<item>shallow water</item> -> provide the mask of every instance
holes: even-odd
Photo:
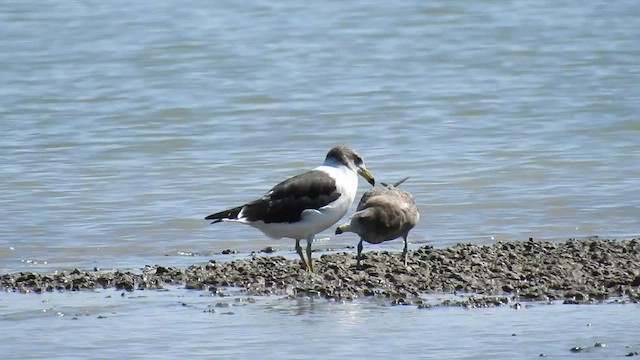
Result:
[[[640,349],[637,334],[630,330],[638,325],[635,319],[640,306],[628,304],[587,305],[535,304],[518,310],[508,307],[466,310],[460,308],[418,309],[414,306],[385,306],[367,301],[340,303],[306,299],[292,300],[273,297],[255,298],[253,303],[241,296],[218,298],[207,296],[206,292],[172,289],[168,291],[142,291],[122,296],[116,291],[108,290],[82,294],[60,293],[38,295],[0,294],[0,324],[11,331],[0,334],[0,351],[5,359],[47,358],[51,359],[74,358],[252,358],[276,359],[287,358],[393,358],[401,354],[405,357],[427,359],[533,359],[544,353],[548,358],[566,358],[573,355],[569,349],[579,346],[586,350],[578,356],[585,359],[617,358]],[[603,343],[605,347],[594,347],[596,342]]]
[[[630,0],[607,3],[563,3],[525,0],[506,4],[475,0],[458,4],[444,1],[389,3],[354,1],[341,3],[264,1],[250,4],[181,2],[111,2],[5,1],[0,6],[0,128],[0,271],[49,271],[61,268],[139,268],[147,264],[187,265],[208,260],[211,253],[231,248],[245,254],[273,245],[292,256],[292,241],[271,241],[255,230],[235,224],[208,225],[202,218],[212,212],[253,199],[284,178],[320,164],[327,150],[337,144],[348,144],[358,150],[380,182],[412,176],[403,186],[416,196],[423,217],[410,236],[412,248],[426,244],[445,246],[459,242],[486,243],[533,238],[558,240],[595,235],[615,237],[638,236],[640,160],[640,90],[638,86],[640,49],[639,6]],[[338,249],[357,244],[353,235],[335,236],[328,229],[313,248]],[[366,248],[400,250],[401,241]],[[386,309],[387,322],[404,310]],[[151,307],[165,316],[169,312],[159,304]],[[323,316],[311,312],[298,319]],[[484,319],[478,313],[459,312]]]

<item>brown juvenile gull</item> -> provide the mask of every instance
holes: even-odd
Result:
[[[354,232],[360,236],[357,251],[357,266],[360,267],[361,257],[363,246],[363,241],[373,244],[377,244],[395,239],[402,236],[404,240],[403,256],[405,267],[407,263],[407,239],[409,231],[416,225],[420,217],[417,206],[413,197],[410,193],[396,187],[409,178],[405,178],[392,185],[382,183],[383,187],[375,187],[365,193],[358,204],[357,211],[350,218],[349,222],[337,227],[334,234],[340,234],[344,232]]]
[[[344,146],[336,146],[329,151],[322,166],[282,181],[260,198],[238,206],[207,216],[205,220],[214,220],[211,224],[219,222],[237,222],[249,225],[258,229],[271,238],[291,238],[296,240],[295,248],[307,270],[313,271],[311,252],[311,246],[316,234],[332,226],[344,216],[355,198],[358,186],[358,173],[374,186],[374,176],[366,169],[363,159],[353,150]],[[306,239],[307,245],[306,250],[308,261],[305,261],[300,244],[300,239]]]

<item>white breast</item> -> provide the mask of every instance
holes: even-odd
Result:
[[[321,232],[327,229],[338,222],[346,213],[353,202],[357,193],[358,181],[357,174],[353,171],[343,165],[336,166],[332,165],[323,165],[314,169],[328,174],[336,179],[336,190],[341,194],[339,198],[330,204],[317,210],[306,210],[302,212],[300,221],[293,223],[270,223],[266,224],[261,221],[246,223],[249,225],[259,229],[268,236],[274,238],[279,238],[284,237],[296,239],[305,239]]]
[[[330,204],[319,209],[319,215],[317,211],[311,211],[303,213],[303,218],[307,220],[307,217],[313,218],[322,229],[317,232],[322,231],[339,221],[346,213],[353,202],[357,193],[358,183],[357,173],[344,166],[338,166],[338,167],[322,165],[314,169],[327,173],[336,179],[336,189],[341,195],[337,200]],[[316,218],[322,216],[322,220]]]

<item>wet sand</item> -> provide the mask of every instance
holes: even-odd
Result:
[[[105,288],[113,288],[126,291],[137,291],[178,285],[188,289],[207,291],[222,296],[226,295],[229,288],[239,288],[249,296],[278,295],[295,298],[302,297],[326,298],[332,300],[350,300],[358,298],[368,298],[400,305],[416,305],[420,307],[449,306],[481,307],[506,305],[517,306],[523,301],[561,301],[578,304],[616,301],[636,303],[640,301],[640,239],[622,240],[609,240],[595,238],[584,240],[569,240],[563,243],[534,241],[509,242],[483,246],[460,244],[439,250],[426,246],[409,252],[408,267],[403,265],[399,253],[365,251],[362,268],[356,268],[354,251],[319,255],[315,253],[314,274],[304,271],[299,260],[290,260],[278,255],[254,254],[251,258],[222,262],[212,260],[204,264],[193,265],[185,269],[160,265],[148,266],[138,272],[119,270],[85,270],[77,269],[49,274],[22,272],[0,275],[0,287],[6,291],[25,292],[78,291]],[[464,294],[438,300],[426,300],[429,295]]]

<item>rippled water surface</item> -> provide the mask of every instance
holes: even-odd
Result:
[[[509,307],[467,310],[458,308],[440,309],[418,309],[412,306],[384,306],[366,301],[347,303],[330,303],[323,300],[293,300],[273,298],[259,298],[250,304],[245,297],[212,298],[201,293],[172,289],[168,291],[144,291],[122,296],[116,291],[108,290],[80,295],[72,293],[35,295],[7,294],[0,296],[0,325],[13,331],[0,333],[0,349],[4,359],[123,358],[168,358],[300,359],[353,358],[480,359],[534,359],[543,354],[552,359],[565,359],[575,355],[585,359],[603,359],[618,358],[640,349],[637,333],[629,330],[637,325],[638,305],[583,305],[539,304],[517,310]],[[579,354],[572,354],[570,348],[580,347],[585,350]],[[17,300],[8,307],[4,301]],[[599,342],[605,347],[594,347]]]
[[[209,213],[253,199],[284,178],[320,164],[329,147],[345,143],[358,150],[380,182],[412,176],[403,186],[415,195],[423,217],[410,236],[411,246],[446,246],[459,242],[486,243],[534,238],[556,240],[595,235],[615,237],[639,236],[640,182],[640,34],[638,1],[594,2],[517,1],[506,3],[485,1],[323,2],[204,2],[168,1],[5,1],[0,4],[0,210],[0,271],[49,271],[61,268],[138,268],[151,263],[186,265],[208,259],[183,254],[210,254],[226,249],[239,250],[240,256],[273,244],[286,256],[293,254],[291,240],[271,241],[252,228],[231,224],[208,225],[202,218]],[[327,230],[314,245],[318,249],[339,249],[356,244],[354,236],[335,237]],[[403,311],[385,309],[386,321],[408,317]],[[235,326],[259,326],[260,320],[248,315]],[[159,300],[151,317],[173,312]],[[402,242],[392,242],[368,249],[400,250]],[[417,335],[408,327],[397,340],[415,341]],[[324,335],[298,331],[294,338],[299,341]],[[311,311],[294,318],[304,323],[319,315]],[[477,313],[454,312],[458,316],[492,320]],[[14,304],[16,297],[3,297],[0,305]],[[364,310],[371,322],[378,310]],[[201,344],[213,338],[197,333]],[[366,334],[356,322],[353,333]],[[221,320],[203,322],[214,328]],[[360,194],[368,185],[361,180]]]

